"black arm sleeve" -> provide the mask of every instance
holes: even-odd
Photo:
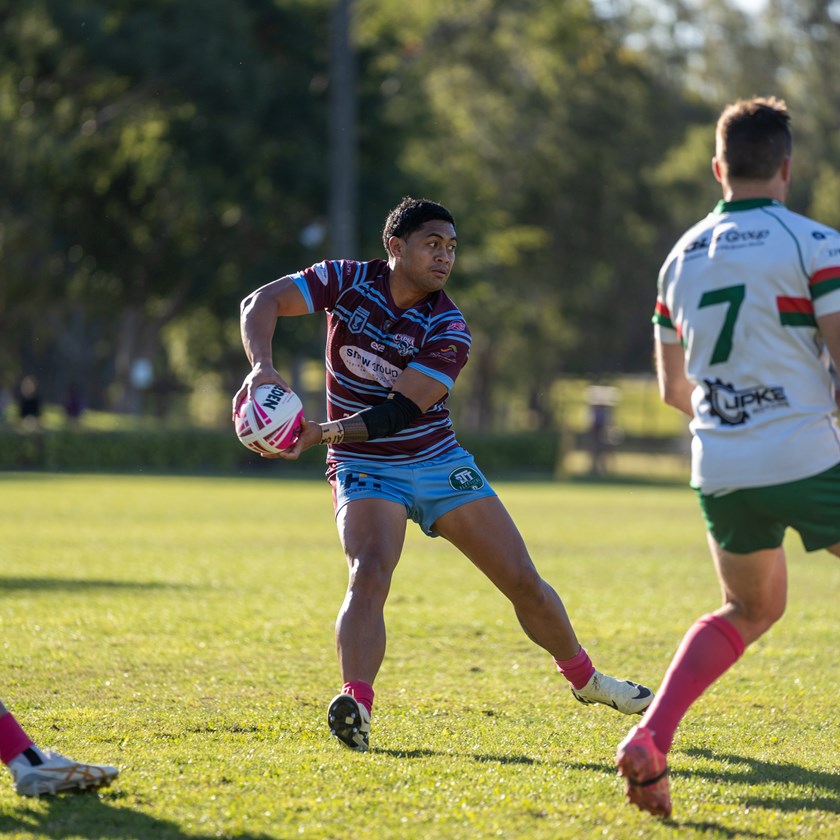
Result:
[[[406,428],[423,413],[419,406],[411,400],[398,392],[391,392],[383,403],[361,411],[358,415],[363,421],[368,431],[368,440],[391,436]]]

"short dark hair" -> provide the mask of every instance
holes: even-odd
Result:
[[[450,211],[438,203],[425,199],[416,199],[409,197],[404,197],[400,203],[390,211],[384,225],[382,237],[386,252],[390,256],[388,242],[393,235],[404,239],[417,230],[426,222],[434,220],[440,220],[455,224],[454,219]]]
[[[716,140],[717,154],[724,165],[727,176],[732,179],[765,180],[772,178],[792,151],[792,134],[790,126],[790,118],[785,102],[774,97],[756,97],[749,100],[741,100],[727,106],[720,115],[716,128]]]

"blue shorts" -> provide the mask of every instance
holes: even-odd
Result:
[[[327,475],[332,487],[335,515],[349,502],[359,499],[387,499],[404,505],[408,517],[419,524],[423,531],[430,536],[437,536],[432,529],[435,521],[448,512],[468,502],[497,495],[478,468],[472,456],[463,448],[456,448],[437,458],[412,464],[398,465],[362,460],[349,460],[338,463]]]

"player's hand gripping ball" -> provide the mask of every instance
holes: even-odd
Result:
[[[291,446],[297,438],[301,430],[303,417],[303,407],[300,399],[293,391],[285,389],[276,384],[265,384],[257,387],[254,391],[251,399],[243,401],[239,408],[235,421],[236,434],[243,445],[259,454],[275,454]]]

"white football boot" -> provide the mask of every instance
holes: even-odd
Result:
[[[50,750],[38,751],[46,759],[37,764],[33,764],[28,757],[23,754],[10,761],[9,768],[14,778],[17,794],[24,796],[36,796],[90,790],[109,785],[119,774],[118,769],[111,766],[78,762]]]
[[[655,695],[649,688],[629,680],[620,680],[601,673],[596,670],[585,686],[581,689],[571,688],[573,696],[582,703],[587,704],[600,703],[611,707],[624,714],[642,714],[652,701]]]

